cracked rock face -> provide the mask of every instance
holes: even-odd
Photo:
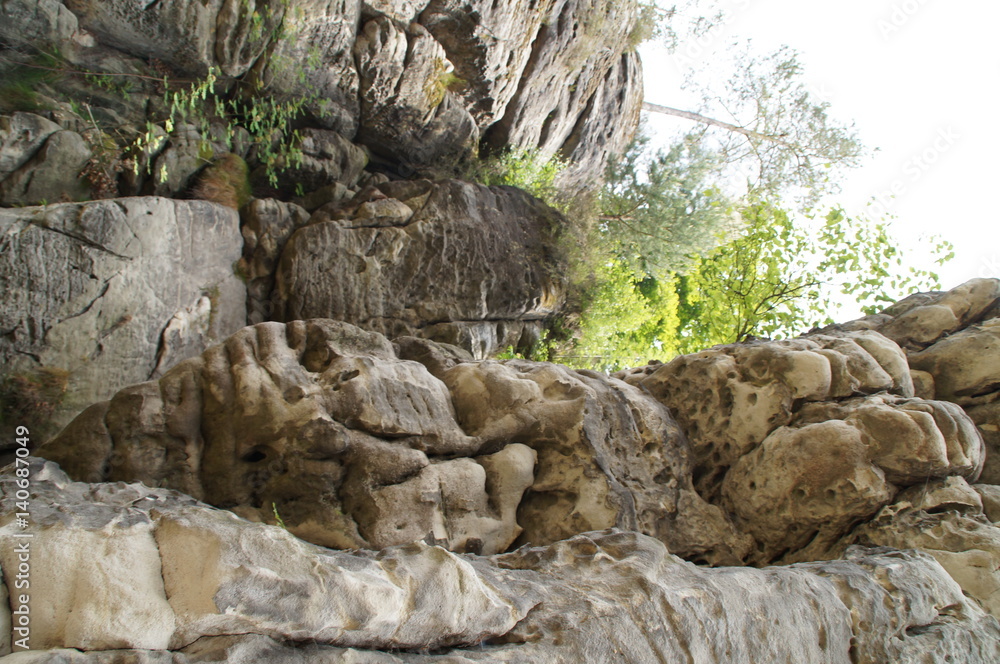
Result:
[[[158,376],[166,367],[204,350],[208,343],[231,334],[245,324],[245,288],[232,272],[232,264],[240,256],[241,240],[235,211],[205,202],[147,198],[123,199],[0,210],[0,236],[5,237],[0,256],[0,286],[5,298],[0,316],[0,361],[5,375],[28,374],[46,368],[68,372],[73,389],[51,417],[60,426],[86,406],[112,395],[120,387]]]
[[[764,661],[841,662],[993,662],[1000,656],[1000,625],[968,598],[934,559],[923,553],[851,550],[845,560],[762,569],[700,568],[669,554],[660,542],[639,534],[616,531],[588,533],[542,548],[528,548],[496,557],[461,555],[421,543],[374,552],[334,552],[305,543],[277,527],[250,523],[172,491],[135,484],[84,484],[71,482],[54,464],[32,461],[32,526],[32,547],[46,553],[48,565],[33,567],[32,602],[55,610],[33,612],[31,661],[107,662],[308,661],[403,663],[628,661],[640,664],[694,658],[700,662]],[[16,567],[13,475],[1,478],[0,563],[9,587]]]
[[[200,77],[213,70],[228,78],[255,77],[279,95],[306,96],[310,124],[364,144],[399,171],[437,169],[475,152],[480,136],[491,128],[490,148],[539,149],[545,157],[560,154],[576,165],[565,184],[590,187],[610,156],[623,152],[637,127],[642,88],[639,60],[627,41],[636,21],[636,3],[601,0],[514,2],[437,0],[349,2],[345,0],[179,0],[138,3],[127,0],[9,0],[0,10],[6,20],[0,32],[10,44],[26,40],[60,50],[76,65],[92,67],[104,58],[128,58],[128,70],[143,70],[153,58],[185,77]]]
[[[452,343],[461,343],[466,349],[485,354],[518,342],[533,321],[544,319],[560,308],[564,292],[552,231],[561,222],[558,213],[522,191],[505,187],[487,187],[455,180],[435,181],[390,182],[366,191],[348,203],[321,208],[287,240],[282,251],[270,307],[276,320],[285,321],[321,317],[341,320],[394,337],[417,334]]]

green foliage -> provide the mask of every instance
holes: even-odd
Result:
[[[29,57],[24,56],[22,63],[5,59],[0,60],[4,66],[0,72],[0,112],[34,112],[42,109],[43,105],[39,99],[39,89],[43,86],[57,83],[64,75],[61,70],[62,62],[58,53],[38,52]]]
[[[426,84],[424,91],[430,107],[436,107],[443,101],[447,91],[456,91],[461,89],[468,83],[456,75],[445,60],[439,58],[435,60],[433,72]]]
[[[566,202],[562,200],[556,182],[559,175],[566,167],[567,163],[556,155],[545,159],[538,150],[508,150],[471,164],[462,176],[467,179],[480,182],[487,185],[506,185],[520,188],[558,209],[565,209]]]
[[[275,519],[276,525],[286,530],[288,529],[283,519],[279,513],[275,502],[272,502],[272,509],[273,515]]]
[[[674,277],[670,276],[658,278],[649,277],[637,278],[632,270],[622,262],[612,260],[598,267],[579,325],[578,337],[570,350],[555,354],[554,359],[574,367],[600,370],[609,372],[643,364],[650,360],[670,359],[677,354],[678,301]]]
[[[721,160],[746,176],[749,193],[774,202],[787,198],[797,201],[803,209],[812,206],[823,196],[839,191],[838,180],[833,176],[838,168],[859,166],[866,150],[852,127],[841,126],[830,114],[830,104],[813,93],[803,80],[803,68],[794,49],[784,46],[769,55],[758,57],[746,50],[734,56],[733,73],[721,92],[692,83],[703,78],[694,73],[688,85],[701,91],[707,115],[717,114],[733,119],[734,130],[719,123],[703,123],[700,134],[706,149],[715,151]]]
[[[509,346],[496,355],[496,359],[502,360],[515,359],[524,359],[539,362],[550,361],[553,353],[553,339],[550,339],[550,331],[546,329],[542,331],[540,338],[533,343],[530,348],[525,351],[518,350],[513,346]]]
[[[678,291],[680,295],[678,345],[680,352],[694,352],[716,344],[742,341],[752,337],[782,337],[802,333],[811,327],[833,323],[830,313],[842,304],[857,303],[868,313],[913,291],[939,288],[937,275],[930,271],[908,266],[904,256],[888,235],[886,223],[875,223],[863,218],[850,219],[838,208],[819,218],[808,218],[797,223],[782,209],[758,201],[742,210],[746,226],[739,236],[708,254],[679,280]],[[932,249],[939,264],[949,259],[950,244],[939,241]]]
[[[718,243],[718,237],[731,231],[733,205],[711,181],[720,166],[717,156],[696,142],[685,139],[679,140],[667,150],[661,150],[649,160],[645,159],[647,140],[641,133],[619,161],[610,164],[599,200],[600,212],[600,230],[606,243],[617,259],[630,267],[637,274],[651,277],[682,269],[696,256],[708,251]]]
[[[277,176],[283,169],[300,167],[302,158],[300,131],[292,128],[294,121],[304,113],[304,107],[314,99],[310,96],[282,97],[274,95],[227,96],[216,89],[220,80],[215,70],[211,68],[206,76],[182,88],[165,92],[166,116],[161,123],[168,134],[172,132],[179,123],[189,123],[195,125],[203,137],[211,135],[212,123],[221,123],[227,136],[234,136],[239,126],[247,130],[258,160],[265,168],[265,173],[272,187],[277,184]],[[146,131],[134,140],[130,147],[133,153],[154,152],[163,139],[158,136],[153,122],[148,122]],[[200,151],[206,160],[211,159],[214,153],[208,140],[204,138]],[[161,172],[158,176],[162,182],[167,176]],[[135,159],[134,167],[138,173],[139,161]]]

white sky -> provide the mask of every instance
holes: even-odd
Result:
[[[755,52],[763,56],[785,43],[799,52],[810,90],[831,103],[830,114],[847,124],[853,121],[864,144],[881,149],[863,167],[847,172],[842,193],[835,199],[848,211],[878,218],[883,210],[898,217],[891,226],[901,245],[908,247],[918,237],[937,233],[955,245],[956,258],[939,271],[944,288],[951,288],[973,277],[1000,276],[1000,168],[1000,39],[995,35],[1000,23],[1000,0],[838,0],[834,2],[791,0],[719,0],[729,19],[700,43],[683,45],[673,57],[653,45],[642,45],[647,101],[686,109],[696,102],[680,89],[680,66],[738,38],[751,38]],[[657,114],[643,113],[654,134],[673,133],[683,122]],[[874,196],[883,202],[872,207],[866,205]]]

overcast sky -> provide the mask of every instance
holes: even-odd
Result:
[[[698,43],[683,45],[673,57],[653,45],[642,46],[648,101],[677,107],[693,103],[679,88],[681,66],[739,38],[752,38],[755,53],[770,53],[785,43],[799,52],[810,90],[831,103],[831,114],[846,124],[853,120],[864,144],[880,149],[862,168],[850,172],[838,201],[851,213],[887,212],[898,217],[891,227],[902,245],[909,246],[916,237],[938,233],[956,245],[956,258],[940,272],[945,289],[977,276],[1000,277],[1000,127],[1000,41],[995,34],[1000,22],[1000,0],[843,0],[824,2],[794,0],[719,0],[728,17],[720,29]],[[665,136],[678,126],[672,118],[644,113],[652,130]]]

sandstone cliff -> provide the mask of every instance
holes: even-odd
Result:
[[[620,379],[540,362],[475,360],[453,346],[408,336],[396,340],[327,319],[253,325],[154,381],[133,386],[90,408],[38,452],[84,484],[70,482],[53,466],[35,465],[45,517],[75,538],[99,538],[116,504],[145,505],[126,521],[151,545],[149,571],[191,567],[172,558],[205,546],[216,568],[198,573],[199,587],[181,570],[115,606],[158,605],[163,616],[93,641],[52,637],[51,646],[181,649],[193,661],[221,651],[232,657],[295,657],[268,639],[310,640],[342,648],[449,651],[427,661],[576,661],[588,655],[643,663],[687,652],[699,663],[745,657],[753,661],[992,661],[1000,652],[996,567],[1000,566],[999,489],[980,477],[996,450],[989,437],[998,424],[991,410],[1000,376],[993,367],[1000,281],[981,280],[889,307],[886,313],[788,340],[725,346],[623,373]],[[338,592],[311,589],[373,565],[348,606],[334,603]],[[313,581],[293,582],[296,573],[267,571],[294,550]],[[299,587],[279,618],[243,596],[290,597],[289,583]],[[288,533],[329,548],[378,550],[380,554],[334,554],[307,547],[271,525],[279,520]],[[988,360],[960,386],[953,368],[973,361],[962,349]],[[222,623],[249,637],[207,642]],[[103,564],[73,559],[68,565],[87,579]],[[314,655],[350,662],[348,651],[319,648]],[[381,570],[391,570],[390,597],[382,602]],[[270,536],[267,555],[244,541]],[[187,591],[213,598],[195,611]],[[63,635],[60,617],[45,627]],[[448,584],[478,589],[457,594]],[[107,610],[96,595],[92,611]]]
[[[638,59],[626,43],[636,21],[633,4],[591,0],[502,3],[183,0],[150,3],[12,0],[0,6],[0,112],[0,198],[3,237],[15,238],[0,250],[0,290],[9,304],[0,315],[0,386],[12,414],[44,411],[34,424],[49,436],[87,405],[204,350],[248,323],[328,316],[391,335],[418,335],[459,345],[479,359],[509,346],[529,348],[564,301],[564,265],[555,241],[563,221],[554,211],[516,190],[489,190],[470,183],[409,181],[420,174],[447,175],[481,150],[533,149],[544,158],[558,154],[573,164],[561,183],[565,190],[592,187],[610,155],[623,149],[638,121],[641,81]],[[246,159],[255,196],[248,204],[212,170]],[[134,196],[210,199],[241,210],[239,215],[191,201],[165,201]]]
[[[6,466],[0,473],[0,650],[12,662],[660,662],[1000,662],[1000,324],[1000,281],[978,279],[947,292],[915,294],[875,315],[787,340],[723,346],[610,376],[539,362],[488,359],[501,347],[529,347],[566,298],[565,217],[519,189],[485,186],[451,177],[474,152],[528,147],[572,162],[560,185],[585,190],[635,130],[642,70],[628,43],[636,22],[633,3],[604,0],[363,0],[6,0],[0,11],[0,372]],[[210,111],[176,110],[178,89],[202,90]]]

